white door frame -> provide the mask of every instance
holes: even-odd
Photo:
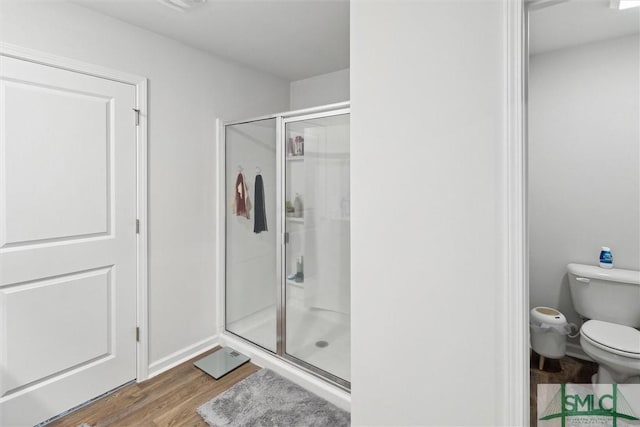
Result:
[[[140,382],[148,378],[148,253],[147,200],[147,127],[148,123],[147,92],[147,79],[143,77],[39,51],[7,43],[0,42],[0,56],[10,57],[49,66],[132,85],[136,90],[136,107],[131,107],[138,110],[139,117],[136,140],[137,144],[137,217],[139,221],[139,230],[137,244],[137,325],[139,329],[139,340],[137,344],[136,381]]]
[[[526,0],[504,0],[504,19],[505,101],[504,105],[505,129],[504,172],[506,180],[506,238],[504,243],[506,264],[504,272],[505,284],[503,304],[504,334],[504,358],[506,373],[502,387],[504,394],[504,425],[529,426],[529,420],[529,308],[528,255],[527,186],[527,153],[526,144],[527,123],[526,112],[528,51],[527,42],[527,21]]]

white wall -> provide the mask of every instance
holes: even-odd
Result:
[[[350,69],[346,69],[320,75],[301,80],[290,82],[290,110],[294,110],[347,101],[349,100],[350,83],[349,82]]]
[[[220,60],[176,42],[66,2],[25,2],[3,1],[0,5],[0,40],[148,77],[149,83],[149,234],[150,363],[158,367],[170,355],[209,338],[216,333],[215,282],[215,188],[215,118],[234,119],[287,110],[289,100],[289,82]]]
[[[536,55],[530,59],[529,102],[529,212],[530,234],[530,303],[532,307],[543,305],[559,308],[573,323],[579,320],[573,309],[566,276],[566,264],[572,262],[597,265],[600,246],[611,246],[616,267],[640,270],[640,110],[639,106],[640,44],[637,35]]]
[[[352,418],[353,425],[494,426],[503,423],[505,373],[502,302],[505,285],[505,191],[503,87],[504,79],[503,1],[394,1],[351,1],[352,203]]]

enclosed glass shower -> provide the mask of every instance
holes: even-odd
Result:
[[[348,104],[337,104],[330,106],[224,124],[225,180],[225,330],[238,336],[345,388],[350,388],[350,145],[349,137],[350,119]]]

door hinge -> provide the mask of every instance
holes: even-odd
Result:
[[[133,109],[135,116],[135,125],[138,126],[139,126],[140,118],[140,110],[135,108],[133,108]]]
[[[140,232],[140,220],[138,219],[136,219],[136,234],[139,234]]]
[[[139,342],[140,340],[140,328],[138,327],[136,327],[136,342]]]

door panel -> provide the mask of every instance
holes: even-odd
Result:
[[[22,82],[7,82],[3,85],[6,122],[3,147],[5,160],[4,211],[5,222],[2,226],[5,239],[3,247],[48,239],[67,239],[74,236],[89,235],[108,232],[109,180],[108,172],[112,100],[101,96],[81,94],[72,91],[48,88]],[[47,126],[29,125],[47,122]]]
[[[286,231],[290,238],[285,248],[286,287],[285,350],[287,355],[326,372],[335,381],[346,386],[350,383],[350,159],[350,114],[308,117],[301,120],[291,119],[285,122],[285,133],[288,141],[297,142],[300,148],[285,158],[285,200],[289,200],[294,206],[294,212],[285,218]]]
[[[136,130],[132,108],[136,105],[135,86],[8,57],[0,57],[0,425],[34,425],[125,383],[136,377],[136,176]]]
[[[2,297],[1,306],[6,309],[5,320],[8,325],[21,325],[20,328],[8,328],[6,338],[6,370],[0,380],[3,387],[0,391],[3,395],[15,389],[74,367],[108,354],[111,347],[109,325],[114,316],[109,306],[109,302],[112,292],[110,280],[111,267],[94,271],[68,275],[54,279],[33,282],[0,290]],[[34,337],[39,335],[39,340],[24,340],[23,334]],[[78,299],[82,301],[82,305],[77,304]],[[82,319],[82,323],[78,325],[78,319]]]
[[[225,303],[226,329],[231,332],[253,342],[272,352],[277,351],[277,338],[276,334],[278,282],[276,252],[279,242],[276,231],[276,120],[272,118],[226,126],[225,131],[226,192],[229,208],[226,213],[226,274]],[[263,185],[264,217],[266,221],[267,229],[256,233],[254,227],[259,208],[256,199],[256,190],[255,186],[257,175],[261,176]],[[248,192],[249,207],[247,215],[230,208],[236,199],[238,178],[242,178]]]

